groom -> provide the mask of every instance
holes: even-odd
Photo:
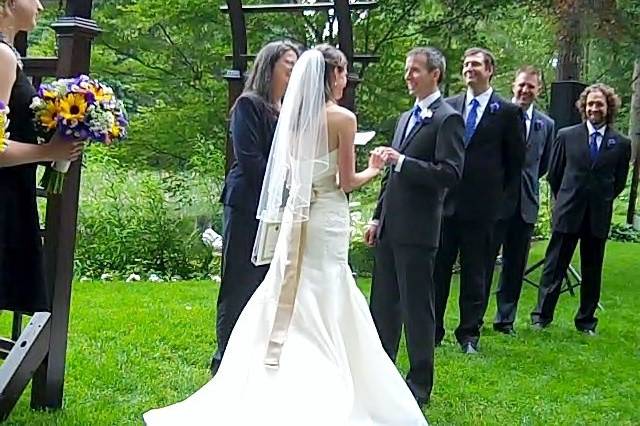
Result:
[[[388,165],[373,218],[365,231],[365,243],[376,246],[374,273],[371,292],[371,311],[385,351],[395,362],[403,324],[405,330],[410,366],[406,381],[419,405],[428,404],[433,384],[435,328],[433,269],[440,233],[440,224],[446,190],[458,182],[462,174],[464,151],[463,139],[464,125],[461,115],[443,101],[438,86],[445,74],[445,59],[439,50],[427,47],[413,49],[406,57],[405,76],[409,93],[415,97],[415,107],[401,115],[397,123],[391,147],[377,148]]]

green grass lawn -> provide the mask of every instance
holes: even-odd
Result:
[[[602,300],[605,310],[599,312],[599,336],[593,337],[580,336],[572,326],[578,299],[565,294],[561,297],[555,323],[544,332],[534,332],[527,327],[528,314],[533,306],[535,294],[533,287],[526,285],[517,325],[518,337],[501,336],[485,328],[479,357],[462,356],[450,333],[436,354],[437,380],[431,405],[425,412],[430,423],[438,425],[461,424],[531,425],[536,424],[640,424],[640,343],[637,275],[640,244],[608,243]],[[28,392],[23,397],[6,423],[16,425],[104,425],[141,424],[141,412],[185,398],[207,381],[209,360],[214,347],[214,315],[217,286],[210,282],[182,282],[178,283],[77,283],[74,288],[69,343],[64,409],[53,413],[30,411]],[[447,330],[452,331],[457,321],[457,292],[452,294],[447,315]],[[3,335],[9,334],[10,315],[4,312],[0,317]],[[532,262],[540,258],[545,243],[537,243],[532,254]],[[404,351],[398,367],[406,372],[407,362]],[[489,324],[495,308],[492,304],[487,317]],[[363,280],[359,283],[366,292],[369,281]]]

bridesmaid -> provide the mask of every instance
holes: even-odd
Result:
[[[83,142],[68,142],[55,135],[47,144],[38,145],[30,104],[36,93],[22,67],[20,57],[12,43],[18,31],[32,31],[43,8],[39,0],[0,0],[0,100],[9,106],[9,125],[10,139],[6,148],[0,155],[0,309],[22,312],[51,311],[51,302],[49,292],[44,279],[42,252],[42,243],[39,232],[39,219],[36,200],[36,163],[63,160],[75,161],[83,150]]]

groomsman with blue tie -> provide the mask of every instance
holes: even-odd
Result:
[[[442,99],[438,86],[445,76],[445,58],[436,48],[415,48],[406,57],[405,78],[409,92],[415,99],[415,107],[399,116],[391,147],[377,147],[388,165],[373,218],[365,232],[365,241],[371,246],[375,245],[375,264],[371,290],[370,307],[383,347],[392,360],[396,359],[402,330],[404,326],[410,367],[406,379],[407,384],[420,405],[428,404],[433,386],[435,331],[433,267],[439,240],[441,219],[445,192],[461,179],[464,157],[463,135],[464,124],[461,116]]]
[[[537,108],[534,104],[541,87],[540,71],[530,66],[522,66],[516,73],[512,88],[513,94],[512,102],[521,107],[526,152],[524,165],[520,178],[514,180],[512,186],[508,188],[500,218],[494,230],[494,247],[490,254],[486,292],[490,294],[496,256],[502,245],[502,264],[496,300],[497,310],[493,325],[494,330],[507,334],[514,334],[513,326],[527,262],[531,238],[538,215],[539,205],[539,179],[547,173],[551,149],[555,133],[555,124],[553,120]]]
[[[559,130],[553,148],[548,176],[549,183],[555,202],[552,218],[552,234],[545,255],[545,263],[540,282],[537,305],[530,317],[535,328],[544,328],[552,322],[562,283],[578,241],[580,246],[582,280],[580,286],[580,305],[574,320],[576,329],[589,335],[594,335],[598,321],[595,315],[600,296],[602,270],[605,246],[611,223],[614,200],[625,187],[631,154],[630,141],[614,129],[614,123],[621,101],[612,88],[603,84],[594,84],[585,89],[576,104],[583,118],[583,123]]]
[[[487,258],[492,248],[493,230],[501,212],[505,191],[520,175],[524,159],[524,145],[520,108],[502,99],[491,87],[490,82],[495,72],[495,59],[487,49],[471,48],[465,52],[462,72],[467,88],[466,92],[447,100],[465,119],[465,161],[462,180],[446,197],[439,249],[437,255],[434,276],[436,287],[436,342],[440,343],[445,336],[444,317],[449,295],[453,266],[459,253],[460,259],[460,322],[454,334],[464,353],[473,354],[477,352],[486,297]]]

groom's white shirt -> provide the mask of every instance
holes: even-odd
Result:
[[[427,111],[434,102],[441,97],[441,93],[438,89],[435,92],[428,96],[420,100],[416,100],[414,106],[418,105],[421,109],[421,117],[424,118],[426,117]],[[413,127],[416,123],[416,120],[412,113],[407,127],[404,134],[405,139]],[[405,158],[405,154],[401,154],[394,168],[394,172],[401,172],[402,164]]]

